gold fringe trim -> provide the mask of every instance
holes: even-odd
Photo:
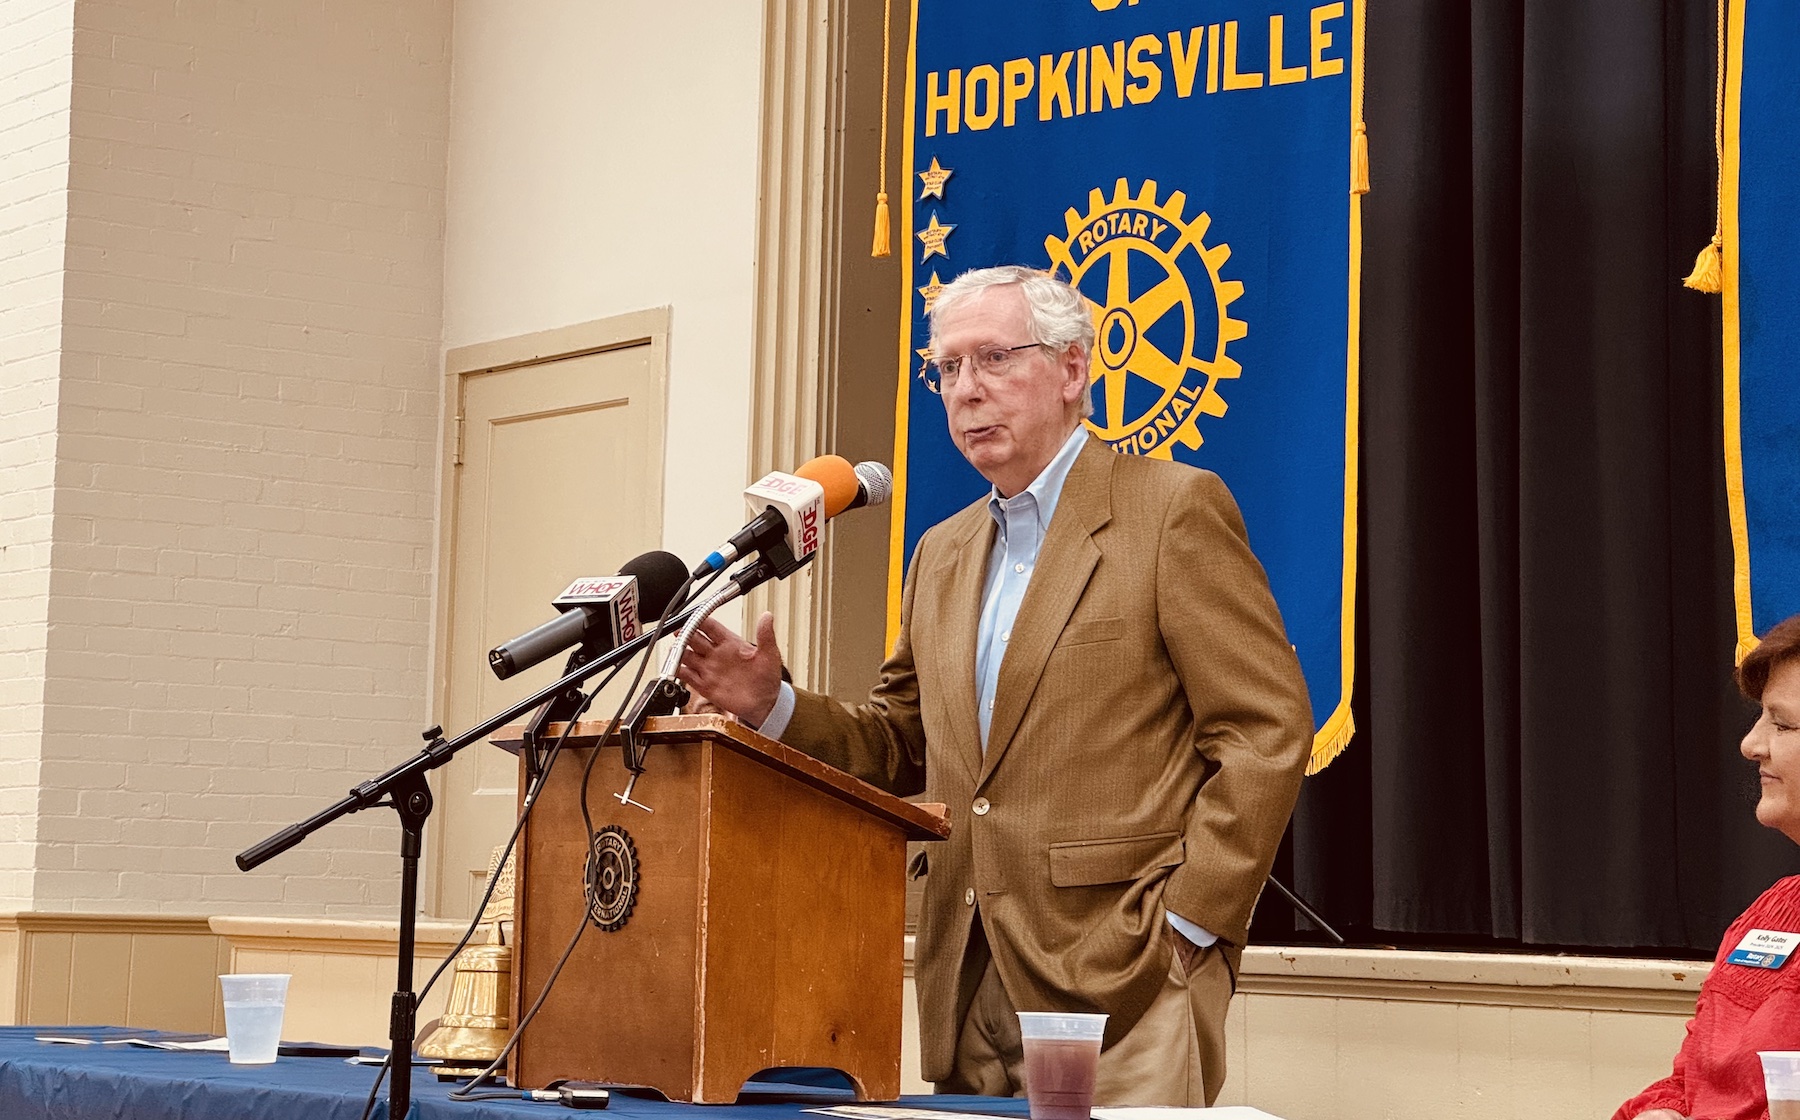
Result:
[[[871,256],[875,258],[884,258],[891,255],[891,242],[890,217],[887,192],[878,192],[875,212],[873,241]]]
[[[1722,237],[1716,236],[1698,253],[1693,271],[1682,281],[1687,288],[1705,293],[1717,294],[1722,292]]]
[[[1353,122],[1351,157],[1349,328],[1347,342],[1347,385],[1344,538],[1341,632],[1341,694],[1337,706],[1316,733],[1304,774],[1312,776],[1323,770],[1348,748],[1356,729],[1350,706],[1354,660],[1355,555],[1360,331],[1360,296],[1362,233],[1360,196],[1369,193],[1369,157],[1364,105],[1367,0],[1350,0],[1353,9],[1352,80],[1351,118]]]
[[[1728,257],[1721,249],[1722,411],[1724,473],[1733,555],[1732,583],[1737,637],[1736,657],[1739,662],[1758,645],[1752,602],[1752,580],[1742,434],[1742,309],[1739,286],[1741,262],[1735,249]],[[1719,96],[1723,107],[1715,138],[1720,150],[1719,224],[1721,246],[1741,244],[1742,230],[1740,213],[1742,89],[1744,63],[1745,5],[1741,2],[1731,7],[1728,24],[1722,30],[1724,83]]]
[[[1305,773],[1310,777],[1321,771],[1339,756],[1347,748],[1355,733],[1354,721],[1346,709],[1342,726],[1322,740],[1316,737]],[[1330,729],[1321,729],[1322,734]]]

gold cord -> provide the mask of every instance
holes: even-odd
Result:
[[[1370,191],[1368,142],[1364,108],[1364,68],[1358,66],[1353,86],[1354,100],[1354,122],[1352,142],[1351,190],[1353,194],[1366,194]],[[1353,52],[1366,52],[1366,0],[1352,0],[1355,21]]]
[[[880,171],[871,255],[876,259],[891,256],[891,235],[888,196],[885,190],[887,173],[886,160],[888,145],[889,92],[891,20],[891,0],[884,1],[880,146],[879,163]]]
[[[1718,0],[1717,15],[1716,87],[1715,96],[1715,228],[1712,238],[1697,256],[1693,271],[1684,280],[1684,285],[1691,289],[1714,294],[1722,292],[1722,211],[1724,123],[1726,66],[1727,0]]]

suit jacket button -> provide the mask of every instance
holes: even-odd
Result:
[[[977,797],[972,805],[972,809],[975,815],[980,816],[985,816],[988,812],[991,806],[989,801],[985,798]]]
[[[975,892],[972,887],[965,890],[964,899],[965,905],[973,905],[975,901]]]

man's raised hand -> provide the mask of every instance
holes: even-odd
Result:
[[[773,616],[765,611],[757,622],[755,644],[746,642],[728,627],[713,619],[706,619],[694,633],[683,656],[678,675],[681,680],[720,709],[731,712],[752,726],[759,726],[767,719],[779,696],[782,662],[776,639]]]

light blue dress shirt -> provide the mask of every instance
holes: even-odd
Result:
[[[998,527],[988,559],[977,641],[976,677],[981,748],[986,752],[999,674],[1016,618],[1034,570],[1042,544],[1068,475],[1086,439],[1085,425],[1079,425],[1036,479],[1027,488],[1010,498],[1001,498],[996,490],[991,491],[987,509]]]
[[[986,751],[1000,670],[1016,619],[1068,475],[1086,441],[1086,426],[1078,425],[1046,467],[1027,488],[1010,498],[1002,498],[995,489],[990,492],[988,508],[998,527],[988,560],[977,639],[976,676],[979,726],[982,750]],[[790,684],[783,682],[775,705],[759,729],[767,737],[779,739],[792,718],[795,696]],[[1200,946],[1212,945],[1217,936],[1171,912],[1165,912],[1170,924],[1189,940]]]

